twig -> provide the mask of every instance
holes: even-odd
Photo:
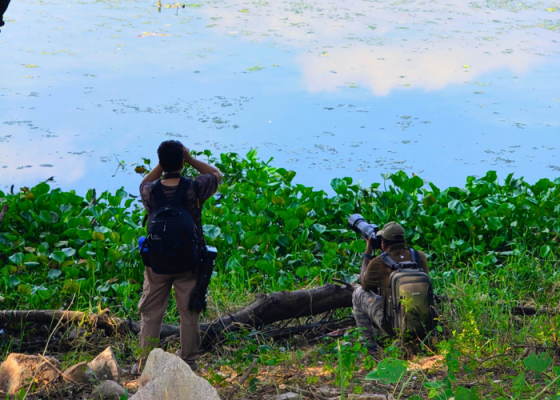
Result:
[[[541,396],[543,394],[559,379],[560,379],[560,375],[559,375],[546,386],[535,396],[530,400],[535,400]]]
[[[0,213],[0,224],[1,226],[2,222],[6,215],[8,210],[8,205],[6,204],[4,204]]]
[[[42,355],[40,355],[43,359],[46,352],[49,344],[52,337],[62,322],[62,319],[60,319],[55,326],[54,330],[51,332],[46,342],[46,344]],[[32,386],[36,376],[38,372],[38,368],[37,368],[29,386],[28,387],[24,396],[24,398],[26,398]],[[72,305],[75,299],[76,296],[75,293],[66,311],[68,311]]]
[[[309,391],[312,395],[314,399],[320,400],[323,396],[319,394],[314,392],[311,388],[312,387],[309,387]],[[339,398],[338,396],[334,398],[334,399],[338,400]],[[326,399],[333,400],[333,398],[332,398],[328,398]]]
[[[249,377],[257,362],[257,358],[255,358],[250,365],[241,378],[239,382],[239,385],[234,388],[228,396],[228,399],[232,399],[239,390],[241,387]]]
[[[478,360],[477,358],[477,362],[481,363],[482,364],[486,362],[496,358],[503,357],[511,356],[513,354],[507,353],[503,354],[499,354],[482,360]]]
[[[75,381],[71,378],[65,374],[48,360],[48,359],[43,356],[44,355],[39,354],[39,356],[62,376],[73,383],[79,386],[85,386]]]
[[[245,382],[249,377],[252,371],[255,367],[257,362],[257,358],[255,358],[250,365],[240,380],[239,383],[240,386],[244,384]]]

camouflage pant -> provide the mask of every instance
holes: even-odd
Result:
[[[384,315],[383,304],[383,298],[369,290],[365,290],[361,287],[358,287],[353,293],[352,299],[353,305],[354,316],[358,327],[366,329],[363,333],[363,338],[370,343],[374,340],[376,329],[382,329],[381,327]]]

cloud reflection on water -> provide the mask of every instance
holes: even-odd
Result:
[[[301,70],[303,86],[310,92],[333,91],[338,88],[364,86],[377,95],[386,95],[398,88],[437,90],[477,78],[488,73],[506,69],[515,74],[525,74],[544,61],[557,45],[552,39],[558,35],[541,27],[543,18],[549,15],[545,4],[518,4],[514,11],[507,3],[488,2],[483,6],[476,3],[434,1],[430,2],[402,1],[398,2],[342,1],[322,3],[300,1],[292,2],[277,0],[243,7],[234,0],[225,0],[218,8],[207,8],[201,12],[216,22],[216,31],[228,35],[239,35],[252,42],[272,42],[285,47],[290,47],[298,54],[295,59]]]
[[[83,179],[87,172],[86,160],[78,155],[71,154],[81,147],[79,141],[66,138],[57,138],[59,137],[37,139],[36,135],[26,133],[24,129],[17,127],[4,127],[2,132],[12,134],[1,142],[0,167],[0,173],[2,177],[0,189],[4,189],[13,184],[20,188],[22,182],[45,180],[52,176],[56,177],[57,184],[69,186]],[[17,176],[17,180],[13,180],[14,172]]]
[[[302,70],[302,81],[309,92],[332,91],[342,87],[367,86],[374,94],[383,96],[398,88],[422,89],[427,91],[443,89],[448,86],[479,78],[487,73],[506,68],[517,74],[525,74],[538,61],[524,55],[492,56],[461,50],[442,51],[425,54],[406,53],[401,50],[385,49],[374,53],[365,47],[356,49],[339,49],[333,57],[323,58],[306,54],[297,58]]]

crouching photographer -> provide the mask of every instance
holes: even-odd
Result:
[[[406,247],[405,232],[400,224],[393,222],[388,223],[379,231],[376,225],[367,223],[361,215],[355,214],[348,219],[349,227],[362,235],[367,244],[366,250],[362,257],[362,263],[360,275],[361,286],[353,292],[353,311],[358,327],[364,328],[363,337],[366,346],[371,353],[377,353],[379,349],[375,339],[376,329],[383,329],[388,335],[412,338],[418,337],[422,339],[433,327],[434,314],[432,285],[428,273],[428,265],[425,253]],[[373,257],[376,249],[383,251],[378,257]]]

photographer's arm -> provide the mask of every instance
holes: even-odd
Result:
[[[215,167],[194,158],[191,156],[189,149],[185,147],[184,150],[184,159],[186,163],[187,163],[197,170],[201,174],[207,174],[211,173],[215,175],[218,180],[218,184],[222,179],[222,175],[220,171]]]
[[[148,182],[153,182],[160,178],[162,176],[163,172],[162,168],[159,164],[151,170],[144,178],[141,183]]]
[[[373,249],[373,245],[370,240],[366,240],[367,245],[366,248],[362,262],[361,270],[360,275],[360,281],[362,281],[363,277],[372,258]]]

